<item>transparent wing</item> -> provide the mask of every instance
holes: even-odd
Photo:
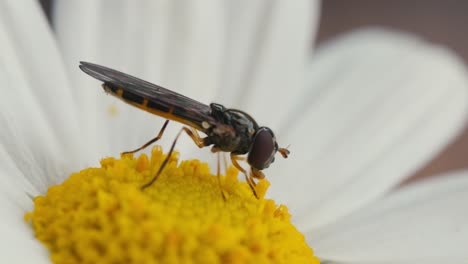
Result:
[[[193,126],[202,131],[204,130],[201,124],[204,120],[212,125],[215,121],[211,114],[211,109],[209,106],[175,92],[127,74],[96,64],[85,62],[81,62],[80,69],[89,75],[103,82],[111,88],[121,89],[128,94],[135,95],[139,98],[143,98],[149,101],[148,105],[154,105],[159,107],[155,113],[169,119],[177,121]],[[131,104],[142,109],[138,104]],[[125,98],[120,99],[125,100]]]

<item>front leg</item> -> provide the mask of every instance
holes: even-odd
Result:
[[[248,175],[246,171],[238,162],[238,160],[242,160],[244,158],[242,157],[234,155],[236,154],[230,153],[231,161],[236,168],[244,174],[246,180],[254,195],[258,200],[259,198],[255,190],[255,185],[256,185],[252,178]]]
[[[265,177],[264,173],[261,171],[252,167],[251,168],[251,174],[253,178],[260,179],[264,179]]]

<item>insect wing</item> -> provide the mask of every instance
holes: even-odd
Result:
[[[211,123],[216,122],[211,115],[211,108],[207,105],[162,87],[124,73],[102,66],[86,62],[81,62],[80,69],[91,76],[99,80],[112,89],[123,89],[123,100],[131,103],[135,106],[172,120],[178,121],[203,131],[205,130],[202,125],[204,121]],[[140,106],[147,99],[146,107]]]

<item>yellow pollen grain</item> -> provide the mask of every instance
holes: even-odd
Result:
[[[144,154],[135,159],[131,154],[120,159],[108,158],[101,160],[101,168],[89,168],[73,174],[60,185],[50,187],[46,195],[34,198],[35,210],[26,214],[25,219],[32,224],[37,238],[49,249],[52,262],[59,263],[245,263],[320,263],[306,243],[304,237],[290,222],[290,215],[286,206],[275,204],[273,200],[263,198],[269,184],[266,180],[260,181],[255,189],[262,198],[256,199],[246,183],[237,180],[238,171],[231,167],[221,179],[222,188],[226,196],[226,202],[222,198],[216,176],[211,175],[207,164],[194,160],[178,162],[175,154],[155,183],[142,191],[140,187],[154,176],[165,156],[159,147],[154,147],[151,158]]]
[[[109,116],[113,117],[118,116],[119,112],[119,110],[117,106],[118,105],[112,104],[111,103],[108,107],[107,111]]]

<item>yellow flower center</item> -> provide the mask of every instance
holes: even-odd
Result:
[[[237,180],[238,171],[230,167],[225,176],[221,176],[221,184],[226,200],[222,197],[217,177],[210,174],[208,165],[195,160],[183,161],[177,166],[177,155],[173,154],[164,171],[153,185],[143,190],[140,188],[155,175],[165,156],[159,147],[154,147],[150,160],[144,153],[135,159],[132,155],[125,155],[120,159],[108,158],[101,160],[101,168],[88,168],[72,175],[60,185],[50,187],[46,195],[35,197],[35,211],[26,214],[25,218],[32,223],[37,238],[49,248],[53,263],[320,263],[306,243],[304,237],[290,222],[290,215],[285,205],[278,206],[271,200],[263,198],[269,184],[266,180],[260,181],[255,188],[260,200],[255,197],[247,184]]]

